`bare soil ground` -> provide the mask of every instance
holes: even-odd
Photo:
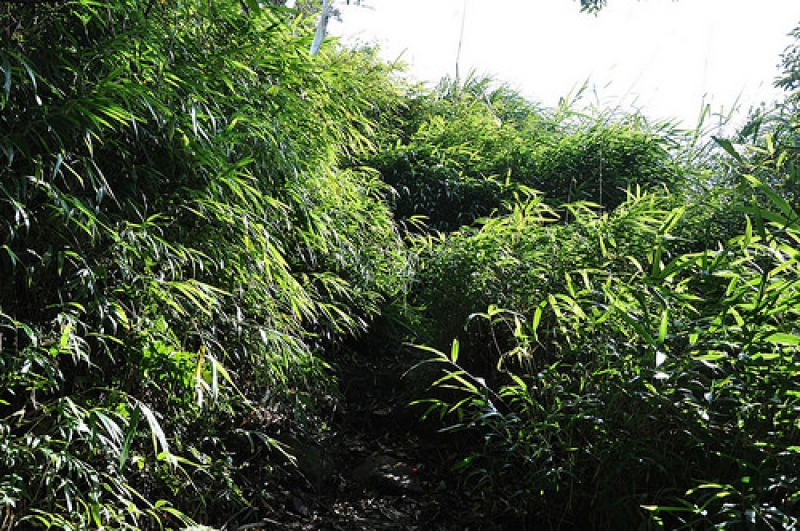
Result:
[[[369,530],[447,531],[523,529],[517,525],[494,514],[477,489],[466,490],[463,476],[451,469],[464,449],[463,435],[442,434],[433,422],[420,422],[421,407],[408,407],[410,401],[419,397],[420,383],[413,374],[404,378],[406,371],[421,359],[419,355],[399,347],[383,351],[363,352],[363,348],[342,355],[337,359],[336,368],[341,394],[327,425],[311,440],[296,445],[299,475],[276,495],[269,516],[239,529],[318,530],[344,531]]]

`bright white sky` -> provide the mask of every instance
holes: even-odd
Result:
[[[729,111],[736,103],[743,111],[763,101],[770,102],[780,94],[771,86],[778,73],[779,56],[792,41],[788,35],[800,22],[800,0],[610,0],[597,17],[580,12],[578,0],[365,0],[366,7],[338,0],[343,22],[330,21],[329,32],[350,39],[379,43],[387,60],[400,59],[410,66],[410,72],[417,80],[434,83],[444,76],[454,74],[463,19],[464,27],[459,66],[462,77],[470,71],[487,74],[516,88],[528,99],[552,107],[587,81],[592,89],[586,104],[634,106],[651,118],[676,118],[693,127],[705,102],[714,112]]]

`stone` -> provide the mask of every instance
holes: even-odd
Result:
[[[387,455],[374,455],[369,457],[353,470],[352,477],[355,482],[365,487],[374,489],[382,494],[392,494],[397,495],[411,492],[418,493],[423,491],[417,469],[398,459]]]

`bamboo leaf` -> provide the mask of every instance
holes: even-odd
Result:
[[[145,418],[150,429],[154,451],[159,455],[165,454],[170,455],[169,447],[166,436],[160,424],[153,411],[146,405],[142,402],[137,400],[136,405],[137,408]]]
[[[795,346],[800,345],[800,336],[794,334],[784,333],[773,333],[765,338],[766,341],[771,343],[783,345],[790,345]]]
[[[66,351],[70,341],[73,323],[69,321],[62,326],[62,330],[59,342],[59,351]]]
[[[669,322],[669,311],[666,307],[662,313],[657,342],[658,345],[663,345],[667,335]]]
[[[744,246],[748,248],[753,240],[753,229],[751,220],[749,216],[745,217],[746,224],[745,229],[745,233]]]
[[[2,68],[4,75],[5,79],[3,85],[4,98],[3,103],[0,107],[1,109],[10,96],[10,94],[12,83],[12,70],[8,55],[5,53],[0,52],[2,56]]]
[[[739,163],[744,163],[744,161],[740,154],[738,153],[730,140],[714,136],[712,136],[712,139]]]
[[[777,193],[770,187],[753,175],[746,174],[744,177],[753,187],[758,189],[764,193],[781,212],[785,218],[777,218],[781,219],[781,223],[787,226],[791,223],[796,223],[798,217],[794,210],[787,200]]]
[[[128,423],[128,428],[120,451],[118,468],[121,472],[123,470],[129,458],[131,446],[134,438],[137,433],[139,420],[140,418],[141,412],[138,406],[133,408],[130,421]]]

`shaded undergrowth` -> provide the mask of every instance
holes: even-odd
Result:
[[[447,372],[433,386],[446,392],[419,402],[428,405],[426,416],[440,419],[452,430],[483,438],[454,468],[465,471],[464,483],[476,492],[489,492],[495,510],[519,517],[529,525],[557,529],[618,528],[687,529],[744,526],[779,529],[794,528],[800,515],[800,453],[796,444],[800,419],[797,384],[800,367],[797,329],[799,216],[788,202],[748,174],[742,184],[752,186],[754,201],[741,207],[746,217],[745,230],[715,248],[693,253],[674,253],[670,248],[684,209],[668,209],[658,196],[634,196],[609,216],[574,210],[570,226],[553,224],[547,208],[534,203],[531,212],[520,211],[484,225],[480,231],[454,234],[434,251],[429,288],[441,294],[434,309],[450,307],[451,314],[435,314],[434,320],[457,318],[452,303],[488,294],[509,310],[494,305],[470,316],[468,325],[447,351],[424,347]],[[481,282],[505,282],[503,289],[486,289]],[[461,295],[456,300],[441,291],[444,285]],[[490,274],[487,265],[504,268],[503,274]],[[473,262],[462,262],[461,257],[483,257]]]

